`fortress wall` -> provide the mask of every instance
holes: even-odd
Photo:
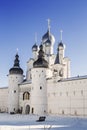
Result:
[[[0,89],[0,112],[7,112],[8,110],[8,88],[7,87],[3,88],[5,87],[1,88]]]
[[[64,115],[83,116],[87,116],[87,79],[79,79],[75,80],[67,80],[58,82],[48,81],[47,89],[48,103],[48,113],[51,114]]]

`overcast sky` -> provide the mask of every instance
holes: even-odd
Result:
[[[24,70],[24,74],[26,74],[26,63],[32,55],[32,51],[31,49],[35,42],[35,34],[37,31],[37,39],[38,45],[40,45],[42,36],[46,33],[47,29],[47,19],[50,18],[51,22],[51,32],[55,37],[56,41],[55,42],[54,49],[54,53],[56,53],[57,46],[59,41],[60,41],[60,31],[62,28],[63,32],[63,41],[66,46],[66,50],[65,55],[71,59],[71,72],[72,76],[82,75],[86,75],[87,73],[87,0],[0,0],[0,87],[7,86],[8,84],[8,79],[7,74],[9,73],[9,69],[13,66],[14,59],[16,52],[16,48],[20,49],[19,50],[20,61],[20,65],[23,69]]]

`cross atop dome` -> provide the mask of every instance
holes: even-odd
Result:
[[[35,33],[35,43],[37,43],[37,33]]]
[[[18,53],[19,49],[17,47],[16,51],[18,55]]]
[[[60,35],[61,33],[60,38],[61,42],[62,40],[62,36],[63,30],[60,30]]]
[[[50,23],[50,19],[47,19],[48,25],[48,30],[50,33],[50,27],[51,29]]]

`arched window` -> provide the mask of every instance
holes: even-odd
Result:
[[[23,100],[29,100],[30,98],[30,93],[28,92],[24,92],[23,95]]]

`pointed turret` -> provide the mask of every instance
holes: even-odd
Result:
[[[48,63],[44,58],[44,56],[43,45],[40,45],[40,48],[38,58],[33,64],[33,67],[36,68],[42,67],[47,68],[48,68]]]
[[[9,80],[9,84],[8,87],[9,85],[8,91],[9,95],[8,96],[8,112],[11,113],[17,113],[19,108],[18,109],[19,103],[18,105],[19,101],[19,98],[18,100],[19,94],[19,84],[23,82],[23,71],[20,67],[19,62],[19,57],[18,52],[15,56],[14,65],[13,66],[9,71],[9,75],[8,76]]]
[[[61,42],[59,42],[57,50],[57,56],[56,54],[55,64],[62,64],[64,56],[64,44]]]
[[[23,74],[23,70],[20,68],[19,61],[19,57],[18,52],[15,56],[14,64],[12,68],[9,70],[9,74]]]
[[[62,64],[63,63],[64,53],[64,45],[62,39],[62,33],[63,31],[61,29],[60,34],[61,32],[61,37],[60,41],[58,45],[56,58],[55,60],[55,64]]]

